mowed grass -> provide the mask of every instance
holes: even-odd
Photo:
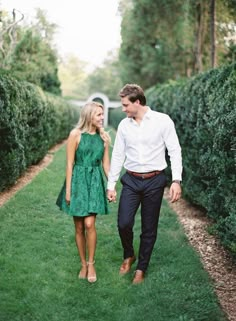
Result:
[[[74,240],[74,228],[72,219],[58,210],[55,204],[56,199],[64,179],[65,171],[65,146],[55,154],[54,161],[29,184],[0,209],[1,246],[0,251],[0,321],[145,321],[214,321],[227,320],[219,305],[210,280],[201,263],[197,254],[190,246],[174,212],[163,202],[157,240],[144,284],[132,285],[131,282],[135,265],[130,274],[123,277],[119,276],[118,272],[122,259],[122,250],[117,230],[117,211],[118,203],[110,205],[110,214],[106,216],[97,216],[97,225],[98,239],[96,257],[96,265],[98,280],[95,284],[90,284],[85,280],[78,280],[77,275],[80,267],[80,263]],[[138,253],[140,227],[140,213],[137,213],[135,228],[135,248]],[[118,194],[121,187],[118,183]]]

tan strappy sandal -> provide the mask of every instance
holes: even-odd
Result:
[[[89,276],[88,274],[87,278],[89,283],[93,283],[97,281],[96,271],[95,274]],[[88,261],[87,263],[88,267],[90,265],[94,265],[95,263],[95,261],[91,262]]]

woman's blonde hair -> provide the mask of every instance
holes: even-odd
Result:
[[[88,133],[92,131],[92,119],[96,112],[97,107],[101,107],[104,111],[104,106],[100,103],[93,101],[86,103],[81,109],[80,113],[80,117],[78,123],[76,127],[83,133],[85,132],[89,132]],[[110,142],[111,141],[110,136],[104,129],[105,128],[98,128],[97,130],[104,142]]]

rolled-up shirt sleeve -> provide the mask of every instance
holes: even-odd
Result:
[[[115,188],[116,183],[119,178],[120,173],[125,159],[125,143],[124,138],[122,134],[122,131],[119,124],[118,128],[114,144],[112,155],[110,170],[108,176],[107,190],[114,190]]]

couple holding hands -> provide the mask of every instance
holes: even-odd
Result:
[[[146,104],[146,98],[143,90],[138,84],[126,84],[119,93],[122,105],[122,110],[128,116],[119,123],[113,149],[112,156],[110,162],[109,155],[110,136],[103,128],[104,113],[102,105],[96,102],[89,102],[81,109],[80,118],[77,126],[69,134],[66,153],[67,157],[66,174],[65,182],[60,192],[56,203],[62,211],[73,217],[75,228],[75,239],[81,262],[81,267],[78,277],[92,283],[97,281],[95,266],[95,255],[97,236],[95,224],[97,214],[108,214],[108,202],[116,202],[116,193],[115,186],[124,165],[125,171],[121,178],[122,187],[118,210],[118,230],[123,250],[123,259],[119,271],[122,276],[130,271],[132,264],[136,261],[136,267],[132,283],[138,284],[144,281],[154,245],[157,237],[157,231],[161,204],[166,183],[165,169],[167,165],[165,157],[167,149],[170,158],[172,175],[172,183],[170,187],[170,198],[173,203],[181,197],[182,162],[181,149],[173,121],[168,115],[151,110]],[[139,250],[137,259],[133,247],[133,228],[135,221],[135,214],[141,204],[141,230]],[[102,169],[108,181],[106,187],[103,178]]]

